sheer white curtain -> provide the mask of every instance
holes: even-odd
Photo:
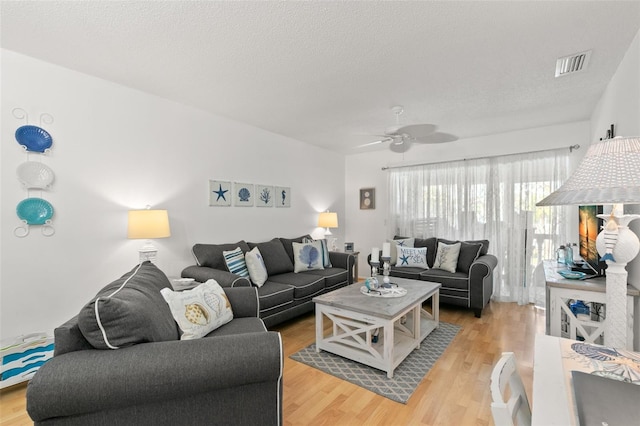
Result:
[[[565,209],[552,207],[536,207],[535,203],[554,191],[569,177],[569,149],[560,149],[541,152],[389,169],[389,228],[394,235],[413,236],[422,238],[435,237],[464,240],[485,239],[490,241],[490,253],[498,257],[498,265],[494,274],[494,299],[501,301],[515,301],[522,304],[535,302],[535,287],[531,282],[533,269],[543,259],[554,258],[554,250],[561,244],[566,233]]]

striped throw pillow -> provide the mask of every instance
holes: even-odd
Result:
[[[239,246],[235,249],[230,251],[223,251],[223,256],[228,269],[232,273],[244,277],[249,277],[249,274],[245,260],[244,254]]]

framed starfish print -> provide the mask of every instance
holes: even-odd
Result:
[[[210,180],[209,183],[209,206],[230,206],[232,198],[231,182],[224,181]]]

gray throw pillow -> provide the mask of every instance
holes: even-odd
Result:
[[[279,238],[284,247],[287,254],[291,260],[293,263],[294,261],[294,257],[292,243],[294,242],[298,243],[302,243],[307,242],[304,240],[312,240],[312,239],[309,234],[298,237],[290,239],[288,238]]]
[[[294,271],[294,266],[282,243],[279,238],[275,238],[270,241],[256,244],[252,243],[248,243],[251,248],[258,247],[260,253],[264,262],[268,275],[271,276],[283,273],[292,272]]]
[[[482,244],[478,243],[473,243],[461,242],[461,246],[460,253],[458,258],[457,271],[462,272],[468,274],[471,266],[474,261],[479,257]]]
[[[149,261],[138,265],[125,275],[101,289],[93,300],[86,304],[81,310],[78,316],[78,325],[86,340],[96,349],[115,349],[130,346],[138,343],[175,340],[179,339],[179,331],[170,309],[159,291],[164,288],[171,288],[171,284],[165,274]],[[98,307],[96,315],[96,302]]]
[[[197,262],[198,266],[208,267],[221,270],[227,270],[226,262],[224,258],[223,252],[233,250],[238,247],[245,253],[251,250],[245,241],[242,240],[236,243],[216,244],[195,244],[192,249],[192,252]]]
[[[449,245],[461,242],[461,248],[456,269],[458,272],[462,272],[468,274],[472,263],[480,256],[487,254],[489,244],[488,240],[453,241],[444,239],[438,239],[438,241]]]

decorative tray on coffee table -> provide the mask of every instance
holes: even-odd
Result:
[[[390,288],[381,287],[377,289],[368,289],[365,285],[360,288],[361,293],[365,295],[375,297],[392,298],[405,296],[407,294],[407,290],[403,288],[395,286]]]

